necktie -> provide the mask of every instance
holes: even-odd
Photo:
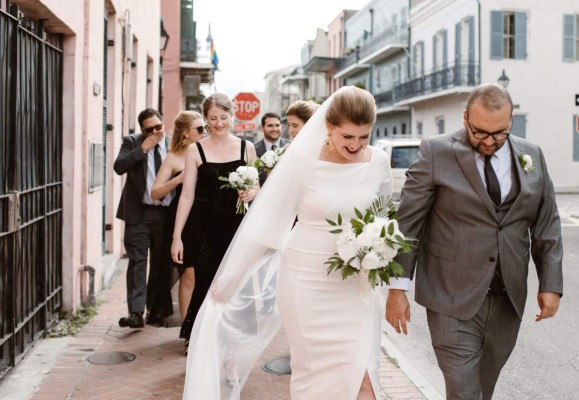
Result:
[[[498,206],[501,202],[501,194],[500,185],[498,179],[494,170],[491,163],[491,156],[485,156],[485,165],[484,169],[487,188],[488,193],[492,201]]]
[[[271,150],[274,151],[277,149],[277,145],[273,144],[271,147]]]
[[[155,174],[157,174],[161,166],[162,162],[162,160],[160,152],[160,148],[158,144],[155,147],[154,154]]]

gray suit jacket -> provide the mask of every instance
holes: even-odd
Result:
[[[257,157],[261,157],[266,151],[266,147],[263,139],[254,144],[257,156]],[[285,145],[290,142],[286,139],[282,138],[280,138],[280,147],[286,146]]]
[[[510,145],[521,190],[503,219],[499,220],[476,166],[473,150],[467,140],[463,131],[424,139],[420,146],[418,160],[409,168],[398,212],[401,231],[405,234],[419,239],[417,250],[396,258],[404,267],[407,278],[413,278],[416,272],[415,300],[424,307],[451,317],[464,320],[472,318],[482,305],[499,257],[504,285],[518,314],[522,319],[527,293],[528,263],[532,255],[538,273],[540,290],[563,294],[561,228],[552,182],[549,176],[543,154],[539,147],[523,139],[511,135],[506,145]],[[525,172],[517,158],[522,154],[531,155],[536,169],[532,172]]]

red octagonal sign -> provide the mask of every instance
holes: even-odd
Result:
[[[239,120],[244,121],[248,121],[253,119],[259,114],[260,110],[260,102],[258,98],[252,93],[242,92],[237,95],[233,98],[234,106],[234,111],[235,117]]]

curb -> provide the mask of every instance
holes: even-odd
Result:
[[[409,360],[403,355],[387,337],[385,333],[382,333],[381,341],[381,345],[385,355],[393,360],[416,387],[428,400],[444,400],[443,396],[435,390],[433,386],[419,373],[417,369],[413,367]]]

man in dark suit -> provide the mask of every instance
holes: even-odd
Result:
[[[264,136],[263,139],[255,143],[255,147],[257,156],[260,157],[266,152],[278,148],[283,148],[289,141],[285,139],[281,138],[281,117],[277,114],[273,112],[267,112],[261,119],[261,124]]]
[[[151,200],[151,189],[158,170],[167,153],[168,147],[168,140],[165,135],[160,113],[154,109],[146,109],[137,116],[142,133],[125,136],[118,156],[114,164],[114,171],[120,175],[127,174],[127,176],[116,217],[125,221],[124,243],[129,261],[127,272],[127,300],[129,315],[120,319],[118,324],[122,327],[139,328],[144,326],[143,314],[146,306],[149,310],[155,295],[153,282],[159,277],[162,259],[163,232],[167,207],[171,200],[171,193],[161,200]],[[149,250],[151,255],[148,281],[152,284],[147,287],[147,262]]]
[[[418,160],[409,167],[398,212],[401,231],[406,235],[420,239],[416,251],[396,258],[404,268],[406,277],[396,281],[389,291],[386,309],[386,319],[399,332],[407,333],[410,310],[405,291],[416,271],[415,300],[425,307],[434,350],[445,379],[447,399],[491,399],[501,370],[515,346],[527,296],[528,263],[531,255],[536,266],[539,280],[537,322],[556,314],[563,291],[561,230],[553,186],[542,151],[537,145],[509,134],[512,126],[512,101],[507,91],[499,85],[485,84],[474,89],[469,96],[463,116],[464,128],[455,133],[426,138],[421,142]]]

